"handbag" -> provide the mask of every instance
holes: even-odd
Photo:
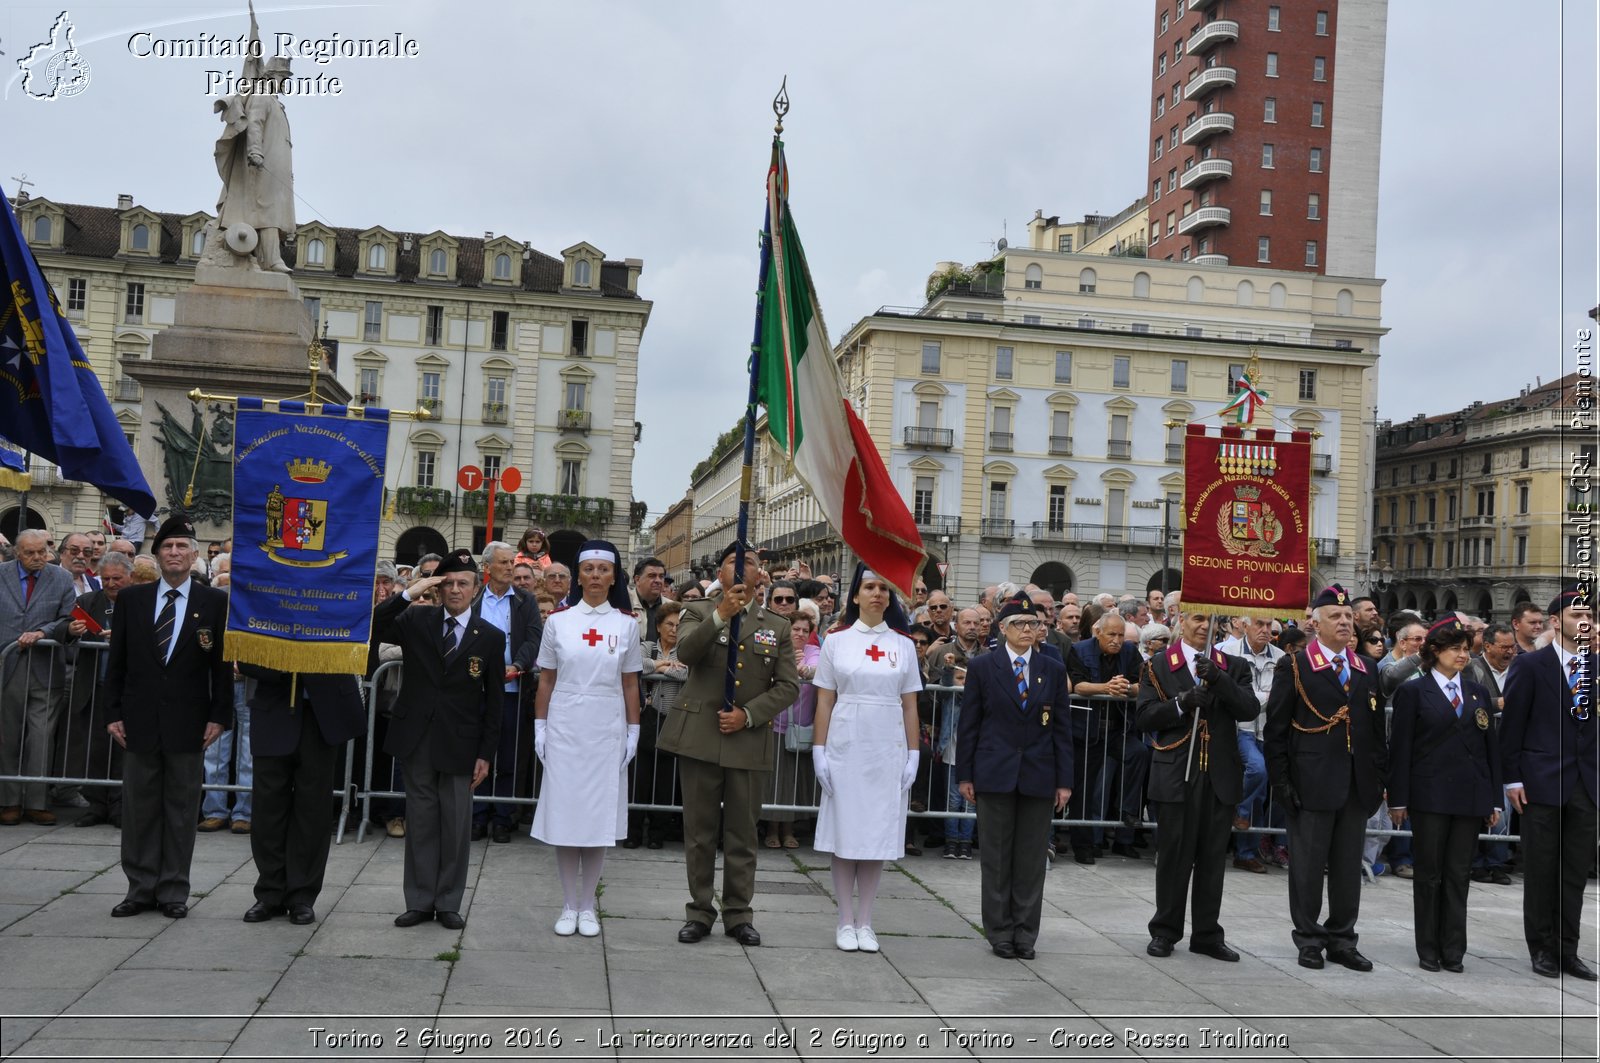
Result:
[[[797,753],[810,751],[813,745],[814,725],[801,725],[790,721],[784,735],[784,746],[787,751]]]

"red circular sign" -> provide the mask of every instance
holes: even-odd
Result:
[[[499,479],[500,490],[508,492],[515,492],[520,488],[522,481],[522,475],[516,467],[508,467],[501,471]]]
[[[458,483],[463,490],[471,491],[479,489],[482,485],[484,477],[481,469],[475,465],[465,465],[458,471]]]

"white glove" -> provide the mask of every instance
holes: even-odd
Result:
[[[626,745],[626,750],[623,763],[624,767],[635,758],[640,740],[640,725],[634,724],[627,726]]]
[[[535,719],[534,724],[535,729],[534,744],[536,756],[542,761],[546,759],[546,731],[547,719]]]
[[[901,778],[901,788],[903,792],[908,792],[914,783],[920,760],[920,750],[911,749],[907,751],[907,755]]]
[[[824,745],[813,745],[812,749],[814,773],[825,794],[831,798],[833,794],[833,789],[830,770]]]

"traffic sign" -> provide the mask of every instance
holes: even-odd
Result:
[[[479,489],[482,485],[484,479],[482,470],[478,466],[469,464],[461,467],[458,473],[458,484],[464,490],[471,491]]]
[[[941,578],[945,577],[948,573],[949,563],[939,562],[937,565]]]
[[[522,481],[522,475],[516,467],[507,467],[501,471],[499,478],[499,490],[514,493],[520,488]]]

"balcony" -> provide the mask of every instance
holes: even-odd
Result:
[[[1073,541],[1070,531],[1073,526],[1064,522],[1054,521],[1032,522],[1031,538],[1035,541],[1065,543]]]
[[[1131,459],[1131,440],[1111,439],[1107,443],[1107,449],[1106,454],[1108,458],[1117,459]]]
[[[425,411],[431,418],[436,419],[440,416],[442,408],[442,400],[436,397],[418,397],[417,402],[418,410]]]
[[[948,429],[913,426],[907,426],[904,430],[904,445],[909,446],[948,450],[953,447],[953,429]]]
[[[1228,112],[1214,112],[1202,116],[1186,126],[1180,138],[1185,145],[1191,145],[1214,134],[1234,132],[1235,119],[1233,114]]]
[[[1221,88],[1233,87],[1237,81],[1237,72],[1233,67],[1213,66],[1202,70],[1185,85],[1184,100],[1191,100]]]
[[[1218,0],[1188,0],[1188,10],[1193,11],[1198,11],[1203,10],[1213,5]]]
[[[759,544],[764,549],[779,551],[828,540],[832,537],[832,527],[824,521],[811,524],[796,531],[789,532]],[[708,567],[715,567],[716,562],[713,557],[708,563]]]
[[[612,499],[560,494],[533,494],[526,497],[525,516],[547,528],[572,527],[583,526],[593,528],[600,528],[612,519],[614,504]]]
[[[1311,454],[1311,467],[1313,472],[1317,474],[1326,475],[1331,474],[1332,458],[1330,454],[1318,453]]]
[[[1386,537],[1393,538],[1397,533],[1397,529],[1395,525],[1391,524],[1381,524],[1376,526],[1375,531],[1375,535],[1379,537]]]
[[[486,402],[483,407],[482,421],[486,424],[506,424],[508,420],[508,409],[505,403]]]
[[[1214,226],[1228,226],[1231,222],[1231,208],[1216,206],[1208,206],[1199,208],[1180,220],[1176,229],[1179,235],[1184,235]]]
[[[1460,523],[1462,529],[1483,527],[1485,528],[1492,527],[1494,522],[1494,517],[1491,515],[1479,515],[1462,516]]]
[[[1188,189],[1214,179],[1231,178],[1233,171],[1233,164],[1231,160],[1214,158],[1201,161],[1184,172],[1179,179],[1180,188]]]
[[[1032,536],[1035,541],[1122,545],[1157,549],[1161,547],[1163,529],[1159,526],[1141,526],[1046,522],[1034,522]],[[1171,546],[1181,545],[1181,534],[1175,527],[1171,532]]]
[[[1416,523],[1412,530],[1412,534],[1418,536],[1429,535],[1433,533],[1437,530],[1437,524],[1433,520]]]
[[[1217,19],[1205,24],[1189,36],[1187,49],[1190,54],[1197,54],[1217,44],[1227,41],[1237,41],[1239,34],[1239,23],[1233,20]]]
[[[116,401],[133,402],[141,401],[142,389],[138,382],[132,378],[124,376],[117,379],[115,397]]]
[[[1013,432],[996,432],[990,431],[989,436],[989,451],[1011,452],[1013,448]]]
[[[1183,458],[1183,444],[1179,443],[1166,443],[1166,462],[1169,464],[1181,465]]]
[[[915,517],[919,533],[925,536],[948,536],[954,538],[960,534],[961,518],[957,515],[923,513]]]
[[[1071,456],[1073,452],[1073,441],[1071,436],[1057,436],[1051,435],[1049,439],[1049,454],[1056,456]]]
[[[355,405],[366,406],[376,405],[379,401],[379,394],[370,392],[359,392],[355,397]]]
[[[1229,260],[1228,256],[1220,254],[1208,254],[1196,255],[1191,261],[1195,266],[1225,266],[1229,265]]]
[[[559,412],[558,427],[564,431],[573,431],[581,433],[586,433],[590,431],[591,417],[590,411],[582,409],[564,409]]]
[[[995,518],[983,518],[980,523],[980,533],[983,538],[1009,540],[1013,539],[1015,535],[1015,521],[1011,519]]]
[[[399,514],[423,518],[448,515],[452,510],[454,502],[454,493],[442,487],[411,486],[398,488],[396,499],[396,508]]]
[[[1315,538],[1313,542],[1316,555],[1319,562],[1329,562],[1336,561],[1339,556],[1339,540],[1335,538]]]

